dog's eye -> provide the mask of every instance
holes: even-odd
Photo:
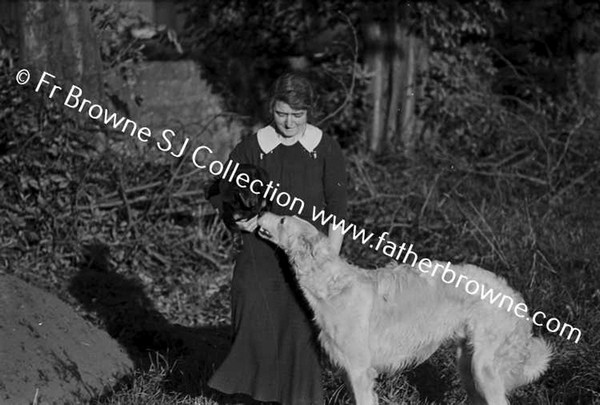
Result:
[[[282,224],[283,225],[285,221],[285,217],[282,217],[280,220],[280,224]]]

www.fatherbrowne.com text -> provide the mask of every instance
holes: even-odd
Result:
[[[582,335],[581,330],[561,321],[556,318],[548,318],[544,312],[538,311],[529,319],[527,306],[524,302],[517,302],[511,297],[493,289],[452,269],[450,261],[445,264],[425,258],[419,259],[417,254],[413,250],[413,243],[408,246],[404,243],[399,245],[387,239],[390,233],[385,232],[376,237],[373,233],[369,233],[344,219],[339,219],[334,215],[327,215],[325,210],[319,210],[312,206],[312,220],[342,232],[372,249],[376,250],[397,261],[406,264],[410,261],[410,265],[422,273],[434,277],[437,273],[443,282],[458,288],[462,285],[466,293],[478,297],[482,300],[514,312],[515,316],[530,320],[537,326],[544,326],[549,332],[558,334],[578,343]],[[207,169],[212,175],[220,177],[242,188],[248,187],[252,192],[289,210],[291,214],[303,215],[306,206],[302,200],[279,189],[280,185],[272,182],[264,184],[259,180],[253,180],[245,173],[237,173],[239,163],[231,160],[225,163],[215,159],[206,164],[202,158],[213,153],[210,147],[201,144],[195,148],[192,154],[192,162],[198,169]],[[65,106],[86,114],[91,118],[146,143],[153,139],[150,128],[139,126],[132,120],[110,112],[105,108],[83,97],[83,89],[72,84],[64,101]],[[160,151],[169,153],[176,158],[182,157],[190,141],[187,137],[178,151],[173,151],[173,141],[177,133],[169,129],[161,131],[161,138],[154,143]],[[56,77],[48,72],[43,72],[35,88],[36,93],[43,89],[49,90],[48,98],[52,99],[55,94],[62,92],[62,87],[55,84],[51,86],[50,80]],[[27,69],[21,69],[16,76],[16,80],[19,85],[26,85],[32,77]]]

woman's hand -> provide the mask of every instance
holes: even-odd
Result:
[[[331,224],[329,225],[328,238],[331,246],[333,250],[336,255],[339,255],[341,248],[344,236],[341,230],[341,228],[333,229],[333,226]]]
[[[255,216],[251,218],[246,220],[242,220],[236,221],[236,225],[244,232],[254,232],[256,229],[258,225],[258,216]]]

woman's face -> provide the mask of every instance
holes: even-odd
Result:
[[[307,110],[296,110],[290,107],[287,103],[280,101],[276,101],[273,108],[273,115],[276,128],[279,133],[284,137],[289,138],[300,135],[304,132],[307,122]]]

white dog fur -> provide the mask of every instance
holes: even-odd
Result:
[[[541,339],[532,336],[530,322],[479,298],[468,294],[464,290],[423,273],[408,265],[394,265],[374,270],[366,270],[350,264],[331,251],[327,237],[308,222],[296,217],[281,217],[267,212],[258,220],[261,235],[284,249],[290,260],[300,286],[314,312],[316,325],[320,328],[319,341],[332,360],[347,371],[357,405],[373,405],[379,403],[374,388],[374,381],[379,372],[400,370],[421,363],[433,354],[445,340],[452,339],[458,341],[458,367],[470,404],[508,405],[507,395],[510,391],[539,377],[547,368],[551,355],[550,347]],[[487,271],[472,265],[452,265],[453,270],[511,297],[517,302],[522,302],[522,296],[507,285],[506,281]]]

